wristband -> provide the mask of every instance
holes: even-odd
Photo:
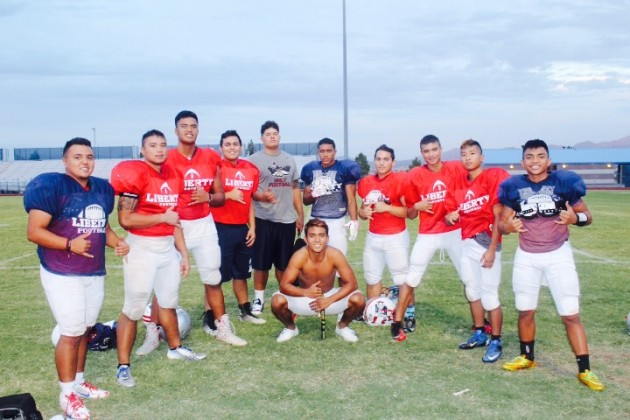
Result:
[[[71,250],[71,240],[69,239],[67,239],[66,245],[65,250],[66,248],[66,252],[70,252]]]
[[[577,220],[575,224],[576,226],[581,227],[586,225],[588,221],[588,217],[586,213],[580,212],[578,212],[577,214],[576,212]]]

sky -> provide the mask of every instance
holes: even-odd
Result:
[[[31,147],[59,147],[72,137],[81,136],[95,141],[96,146],[138,145],[143,132],[159,128],[174,145],[174,115],[185,108],[197,112],[200,122],[199,144],[216,144],[223,131],[236,128],[245,142],[260,140],[260,127],[265,120],[278,121],[283,142],[315,142],[325,136],[336,140],[339,157],[344,150],[342,0],[295,1],[197,0],[1,0],[0,5],[0,148]],[[585,141],[612,141],[630,134],[630,0],[530,0],[492,1],[346,0],[348,100],[348,146],[351,159],[361,152],[371,157],[375,148],[384,143],[394,148],[399,160],[418,156],[418,141],[426,134],[438,135],[445,150],[456,148],[464,139],[475,138],[486,148],[518,147],[530,138],[543,138],[551,144],[570,145]]]

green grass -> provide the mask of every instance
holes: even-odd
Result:
[[[89,353],[87,378],[112,392],[111,398],[86,403],[96,419],[211,418],[375,418],[623,418],[630,414],[630,341],[623,318],[630,310],[628,279],[630,272],[627,220],[630,209],[630,193],[625,191],[590,191],[587,200],[596,222],[588,228],[571,228],[582,289],[582,317],[588,331],[592,366],[608,388],[602,393],[593,392],[576,382],[576,364],[548,291],[542,292],[537,319],[537,370],[510,373],[501,370],[500,363],[485,366],[480,360],[484,350],[460,351],[456,346],[469,334],[470,318],[462,290],[453,268],[435,258],[418,291],[417,314],[420,328],[401,344],[390,341],[388,329],[355,324],[360,341],[350,346],[331,332],[326,340],[320,342],[318,319],[298,318],[301,336],[281,345],[274,341],[282,326],[267,310],[263,316],[269,321],[264,326],[243,325],[236,320],[236,304],[229,287],[225,288],[228,310],[240,335],[250,342],[245,348],[228,347],[201,332],[202,288],[196,271],[182,284],[181,305],[191,314],[195,326],[186,343],[194,349],[209,353],[208,359],[197,364],[166,360],[164,347],[145,358],[132,357],[133,371],[139,385],[132,389],[123,389],[115,383],[116,352]],[[46,418],[58,413],[58,390],[50,333],[55,324],[40,286],[35,246],[25,240],[26,215],[21,207],[21,197],[0,197],[0,297],[0,362],[4,379],[0,384],[0,396],[30,391]],[[516,236],[505,238],[501,297],[505,312],[504,341],[505,361],[518,353],[516,317],[510,279]],[[122,272],[119,260],[109,253],[107,293],[100,319],[104,321],[116,318],[122,304]],[[364,223],[358,240],[350,244],[349,259],[363,288],[361,261],[365,230]],[[413,242],[418,222],[409,223]],[[329,332],[334,328],[334,317],[328,317]],[[271,281],[267,296],[276,288]],[[454,392],[470,389],[458,397]]]

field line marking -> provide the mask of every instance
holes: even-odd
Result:
[[[0,266],[22,259],[27,258],[29,258],[36,254],[35,252],[28,252],[20,256],[15,257],[0,261]],[[16,267],[11,267],[14,268]]]

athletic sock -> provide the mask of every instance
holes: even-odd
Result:
[[[119,363],[117,366],[117,368],[121,368],[119,367],[124,366],[130,367],[130,363]]]
[[[479,327],[475,326],[475,331],[478,331],[485,332],[485,326],[483,326]]]
[[[578,365],[579,373],[582,373],[586,371],[586,370],[590,370],[590,359],[589,354],[584,354],[586,355],[577,355],[576,357],[576,361]]]
[[[523,355],[529,360],[533,361],[535,357],[534,356],[534,347],[535,341],[527,342],[525,342],[521,341],[520,343],[521,355]]]
[[[83,384],[85,381],[84,372],[77,372],[75,378],[75,383],[78,384]]]
[[[264,302],[264,294],[265,290],[256,290],[255,289],[254,294],[255,299],[259,299],[262,302]]]
[[[59,382],[60,387],[62,396],[67,395],[73,392],[74,392],[75,382],[73,381],[71,382]]]
[[[493,340],[499,340],[501,339],[501,335],[492,335],[491,338]]]

